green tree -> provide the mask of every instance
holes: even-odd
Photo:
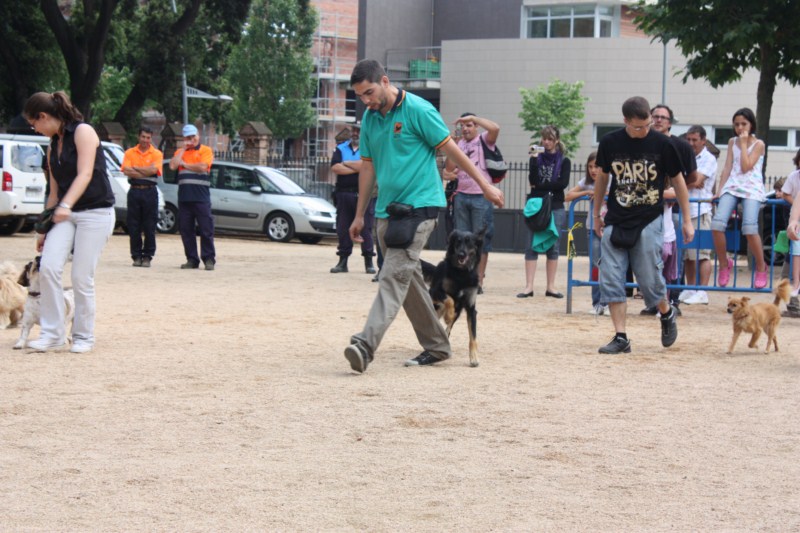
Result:
[[[278,139],[296,137],[314,123],[315,117],[311,101],[317,86],[312,75],[313,67],[310,50],[317,21],[316,12],[307,0],[255,0],[247,23],[244,37],[231,55],[228,78],[234,94],[234,118],[239,124],[249,120],[263,121]]]
[[[522,100],[522,110],[518,116],[523,120],[523,129],[532,132],[531,139],[538,140],[539,133],[544,126],[553,125],[559,128],[561,139],[565,146],[567,155],[572,155],[579,147],[578,136],[584,125],[584,104],[589,99],[581,95],[583,84],[582,80],[572,84],[555,79],[550,84],[534,89],[521,88]]]
[[[757,136],[767,141],[774,93],[778,78],[795,85],[800,81],[800,32],[796,26],[800,16],[800,3],[795,0],[706,0],[699,2],[688,0],[659,0],[654,3],[641,2],[638,7],[640,14],[634,21],[642,31],[663,42],[674,41],[687,59],[683,80],[704,78],[715,88],[740,80],[743,72],[750,68],[759,70],[759,78],[756,97]]]
[[[0,2],[0,65],[5,66],[4,76],[0,76],[0,96],[11,117],[20,111],[25,100],[33,91],[67,89],[73,101],[88,119],[92,118],[93,104],[98,103],[102,119],[120,121],[129,129],[136,127],[143,106],[150,103],[174,120],[179,120],[181,107],[180,77],[183,69],[198,88],[211,92],[220,81],[232,46],[238,39],[252,0],[174,0],[177,14],[173,8],[173,0],[71,0],[17,0]],[[198,105],[197,109],[219,111],[220,107]]]
[[[7,1],[0,2],[0,70],[3,74],[0,78],[0,120],[6,121],[20,113],[27,98],[34,92],[44,90],[51,91],[64,88],[68,80],[66,66],[52,34],[49,30],[39,6],[39,0],[18,0],[13,2]]]
[[[151,0],[137,9],[132,18],[124,27],[124,47],[113,63],[116,68],[121,69],[127,66],[131,69],[131,89],[113,118],[130,129],[136,125],[142,108],[148,103],[164,113],[170,121],[180,121],[182,113],[181,88],[181,74],[185,69],[189,85],[213,94],[225,93],[223,76],[233,45],[239,41],[251,0],[176,0],[177,14],[173,10],[171,0]],[[224,118],[227,108],[216,103],[190,100],[190,122],[199,117],[229,124]]]

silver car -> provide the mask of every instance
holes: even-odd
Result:
[[[270,167],[222,161],[215,161],[212,165],[210,174],[211,184],[210,192],[212,213],[215,217],[215,229],[249,232],[265,233],[271,241],[287,242],[296,237],[303,243],[316,244],[325,236],[336,236],[336,211],[334,206],[325,199],[308,193],[283,173]],[[164,161],[163,182],[158,184],[164,194],[166,214],[157,225],[160,232],[171,233],[178,231],[178,189],[176,172],[169,168],[169,161]]]

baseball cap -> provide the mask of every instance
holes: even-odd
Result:
[[[182,135],[185,137],[198,135],[198,130],[194,125],[190,124],[186,124],[185,126],[184,124],[182,131]]]

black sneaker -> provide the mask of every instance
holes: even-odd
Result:
[[[134,258],[133,261],[132,266],[135,267],[141,267],[143,262],[142,258],[138,257],[136,258]]]
[[[631,353],[631,344],[629,339],[625,339],[615,336],[608,344],[599,348],[598,353],[604,354],[608,354]]]
[[[187,262],[181,265],[180,268],[183,269],[197,269],[199,268],[199,264],[191,261],[187,261]]]
[[[204,262],[204,269],[207,271],[211,271],[215,270],[215,261],[210,259],[205,261]]]
[[[344,356],[349,362],[352,370],[362,373],[366,370],[369,363],[369,359],[360,347],[354,343],[344,349]]]
[[[657,306],[653,306],[655,307],[648,307],[644,309],[641,310],[640,315],[653,316],[654,316],[659,313]]]
[[[669,314],[660,318],[661,322],[662,332],[661,338],[662,346],[667,347],[673,345],[677,338],[678,333],[676,320],[677,314],[672,306],[669,313]]]
[[[423,351],[423,352],[414,358],[405,361],[404,366],[422,366],[434,364],[442,361],[443,360],[434,356],[427,351]]]

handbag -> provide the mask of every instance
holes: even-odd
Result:
[[[552,192],[548,192],[541,198],[541,207],[536,213],[525,217],[525,223],[531,232],[537,232],[546,230],[550,226],[552,211]]]
[[[34,229],[36,233],[41,234],[47,234],[54,224],[53,219],[55,208],[46,208],[38,215],[37,220],[34,225]]]
[[[494,150],[491,150],[481,137],[478,137],[481,143],[487,172],[492,180],[492,184],[498,184],[506,177],[508,166],[504,160],[499,148],[496,144]]]

